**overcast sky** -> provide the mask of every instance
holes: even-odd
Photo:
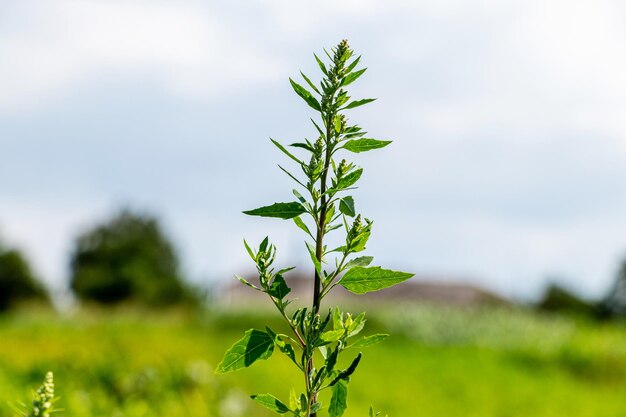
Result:
[[[110,0],[2,0],[0,6],[0,232],[5,242],[23,248],[39,273],[52,287],[61,288],[67,277],[68,253],[77,234],[125,205],[158,215],[180,249],[186,272],[195,280],[219,280],[247,269],[242,237],[254,242],[269,233],[279,247],[281,262],[301,264],[306,260],[301,236],[291,223],[243,216],[241,210],[290,199],[291,182],[274,166],[280,157],[268,137],[290,142],[314,134],[307,118],[314,115],[290,89],[288,79],[301,69],[318,80],[313,54],[347,37],[369,70],[352,89],[354,97],[379,97],[374,104],[352,111],[350,117],[377,138],[394,140],[393,145],[375,153],[355,156],[365,171],[356,195],[357,209],[376,222],[369,250],[381,265],[445,279],[465,279],[514,297],[536,296],[550,276],[586,295],[599,296],[608,289],[620,258],[626,254],[626,4],[620,1],[578,0],[465,1],[365,0],[308,2],[288,0],[244,1]]]

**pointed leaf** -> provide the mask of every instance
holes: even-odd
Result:
[[[329,417],[341,417],[344,413],[347,408],[347,400],[348,380],[342,380],[332,386],[332,396],[330,401],[329,410]]]
[[[367,266],[373,261],[373,257],[369,256],[363,256],[354,259],[350,261],[345,265],[344,270],[348,270],[349,269],[358,266]]]
[[[328,385],[332,386],[338,382],[339,381],[347,378],[354,373],[361,359],[363,353],[359,353],[348,368],[340,372],[335,379]]]
[[[320,260],[318,260],[315,253],[315,249],[307,242],[305,242],[305,243],[310,255],[310,257],[314,265],[317,272],[320,277],[322,276],[322,268]]]
[[[348,347],[355,348],[362,348],[371,346],[380,342],[388,338],[390,336],[387,334],[374,334],[376,335],[367,336],[360,339]]]
[[[346,289],[356,294],[362,294],[387,288],[407,280],[415,274],[383,269],[377,266],[375,267],[355,267],[347,271],[339,282]]]
[[[340,201],[339,208],[340,212],[351,217],[354,217],[356,213],[355,212],[355,208],[354,201],[353,197],[349,196],[345,196],[347,197],[343,197]]]
[[[373,139],[365,138],[360,139],[356,139],[346,142],[343,146],[343,148],[349,151],[354,153],[358,153],[376,149],[382,148],[393,142],[391,141],[384,141]]]
[[[313,236],[309,229],[304,222],[300,217],[296,217],[292,219],[294,220],[294,222],[299,228],[305,232],[310,236],[313,238]]]
[[[320,91],[318,89],[305,74],[301,71],[300,72],[302,76],[310,87],[317,93],[321,95]]]
[[[347,73],[350,73],[358,63],[360,61],[361,57],[362,56],[358,56],[352,63],[350,63],[346,70]]]
[[[280,414],[283,414],[289,412],[293,412],[288,406],[283,403],[271,394],[260,394],[256,395],[252,395],[251,398],[258,403],[267,408]]]
[[[328,75],[327,69],[326,68],[323,62],[320,60],[316,54],[314,54],[314,56],[322,72],[326,75]]]
[[[271,138],[270,137],[271,142],[279,149],[289,157],[301,165],[303,164],[303,162],[292,154],[281,144],[275,140]]]
[[[342,110],[355,108],[367,104],[376,100],[375,98],[371,98],[367,99],[355,100],[349,103],[344,107],[343,106]]]
[[[318,111],[320,111],[321,107],[318,101],[314,98],[310,92],[300,85],[295,82],[290,78],[290,82],[294,90],[309,106]]]
[[[274,278],[269,288],[268,294],[278,299],[282,300],[291,290],[285,281],[281,274],[277,274]]]
[[[346,330],[340,329],[342,330],[333,330],[325,332],[321,335],[321,339],[325,342],[334,342],[338,340],[344,335],[345,331]]]
[[[346,86],[350,84],[360,77],[367,69],[368,68],[365,68],[358,71],[348,74],[344,79],[342,83],[342,86]]]
[[[290,202],[286,203],[275,203],[272,205],[259,208],[253,210],[245,211],[242,213],[249,215],[287,219],[293,218],[298,216],[306,211],[300,203],[296,202]]]
[[[360,168],[356,170],[351,172],[347,175],[345,177],[341,178],[337,185],[334,187],[336,190],[340,190],[345,189],[351,186],[357,182],[361,176],[363,171],[362,168]]]
[[[252,284],[246,280],[244,278],[237,275],[234,276],[241,282],[241,283],[254,289],[259,291],[263,291],[262,289]]]
[[[234,371],[251,365],[256,361],[262,359],[267,359],[273,354],[274,344],[273,338],[268,333],[254,329],[246,331],[244,337],[231,346],[220,363],[217,368],[216,373],[225,373]]]

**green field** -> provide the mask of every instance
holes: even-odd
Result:
[[[556,416],[626,417],[626,328],[618,325],[599,325],[571,318],[539,315],[519,310],[459,310],[437,307],[404,307],[395,309],[372,309],[368,325],[372,332],[389,331],[393,336],[383,343],[366,349],[363,360],[350,385],[348,417],[366,416],[370,404],[394,417],[515,416]],[[208,312],[193,315],[180,313],[143,314],[135,311],[92,312],[63,317],[41,312],[20,313],[0,318],[0,417],[16,415],[12,407],[28,399],[28,395],[40,382],[47,370],[54,371],[62,416],[88,417],[143,416],[263,417],[271,415],[248,399],[248,394],[269,392],[287,399],[290,385],[300,386],[290,363],[277,352],[273,358],[236,373],[217,376],[212,372],[226,349],[250,326],[263,327],[271,315],[265,312]]]

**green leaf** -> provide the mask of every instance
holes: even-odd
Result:
[[[321,107],[318,101],[314,98],[310,92],[300,85],[295,82],[290,78],[290,82],[294,90],[309,106],[318,111],[321,111]]]
[[[268,333],[254,329],[246,331],[244,337],[231,346],[220,363],[217,368],[216,373],[225,373],[234,371],[251,365],[256,361],[262,359],[267,359],[273,354],[274,344],[273,338]]]
[[[327,69],[326,68],[323,62],[320,60],[316,54],[314,54],[314,56],[322,72],[326,75],[328,75]]]
[[[351,186],[357,182],[361,176],[363,171],[362,168],[360,168],[356,170],[351,172],[347,175],[345,177],[341,178],[337,184],[334,188],[338,190],[341,190],[347,188]]]
[[[342,83],[342,86],[346,86],[350,84],[360,77],[367,69],[368,68],[365,68],[358,71],[348,74],[344,79]]]
[[[278,273],[274,278],[269,288],[268,294],[278,299],[282,300],[291,290],[286,283],[282,275]]]
[[[341,417],[344,413],[347,408],[347,398],[348,380],[342,380],[332,386],[332,396],[330,401],[329,410],[329,417]]]
[[[354,100],[341,109],[343,110],[355,108],[363,105],[367,104],[376,100],[375,98],[370,98],[368,99]]]
[[[247,252],[252,259],[252,260],[256,262],[256,257],[254,253],[245,240],[244,238],[244,245],[246,249]]]
[[[376,149],[382,148],[393,142],[391,141],[384,141],[373,139],[365,138],[360,139],[356,139],[346,142],[343,146],[343,148],[351,152],[356,153],[364,152]]]
[[[355,335],[359,333],[364,327],[366,321],[365,317],[365,313],[363,312],[356,317],[351,324],[348,329],[348,336],[350,337]]]
[[[261,394],[257,395],[252,395],[251,398],[258,403],[267,408],[280,414],[283,414],[289,412],[293,412],[288,406],[283,403],[271,394]]]
[[[290,219],[298,216],[306,211],[300,203],[296,202],[289,202],[287,203],[275,203],[272,205],[259,208],[252,210],[242,212],[248,215],[279,218],[284,219]]]
[[[317,259],[314,248],[307,242],[305,242],[306,246],[308,250],[312,261],[319,276],[322,277],[322,268],[320,260]]]
[[[343,197],[340,201],[339,208],[340,212],[351,217],[354,217],[356,213],[355,210],[354,199],[350,196],[345,196],[347,197]]]
[[[313,236],[312,234],[306,225],[300,217],[296,217],[292,219],[294,220],[294,222],[299,228],[305,232],[310,236],[313,238]]]
[[[321,335],[321,339],[325,342],[334,342],[338,340],[344,335],[345,331],[343,330],[333,330],[325,332]]]
[[[362,56],[358,56],[352,63],[350,63],[346,70],[346,73],[350,73],[358,63],[360,61],[361,57]]]
[[[415,274],[383,269],[380,267],[361,267],[357,266],[347,271],[339,282],[346,289],[356,294],[362,294],[387,288],[407,280]]]
[[[281,144],[275,140],[271,138],[270,137],[271,142],[279,149],[289,157],[301,165],[303,164],[303,162],[292,154]]]
[[[259,291],[263,291],[262,289],[252,284],[246,280],[244,278],[237,275],[234,276],[241,282],[241,283],[254,289]]]
[[[292,174],[284,168],[279,164],[278,163],[278,167],[291,178],[297,183],[303,187],[303,188],[307,188],[305,185]]]
[[[304,149],[310,152],[314,152],[314,149],[309,144],[305,143],[293,143],[288,146],[290,146]]]
[[[305,74],[301,71],[300,72],[300,73],[310,87],[317,93],[321,95],[320,91],[318,89]]]
[[[345,265],[344,270],[348,270],[349,269],[358,266],[367,266],[373,261],[373,257],[369,256],[363,256],[354,259],[350,261]]]
[[[352,348],[362,348],[371,346],[380,342],[388,338],[390,336],[387,334],[374,334],[376,335],[367,336],[360,339],[357,341],[348,347]]]
[[[259,253],[264,253],[266,250],[268,246],[269,242],[269,238],[270,237],[266,236],[261,243],[259,247]]]
[[[354,373],[361,359],[362,355],[363,354],[359,352],[359,353],[348,368],[340,372],[335,379],[328,385],[332,386],[341,380],[344,380]]]

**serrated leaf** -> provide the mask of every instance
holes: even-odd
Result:
[[[349,196],[345,196],[347,197],[343,197],[340,201],[339,208],[340,212],[351,217],[354,217],[356,213],[355,210],[355,206],[353,197]]]
[[[341,417],[344,413],[347,408],[347,400],[348,380],[342,380],[331,387],[332,394],[329,406],[329,417]]]
[[[312,108],[318,111],[321,111],[321,107],[319,103],[311,93],[303,87],[294,81],[290,78],[290,82],[295,92]]]
[[[367,99],[355,100],[347,104],[342,110],[355,108],[363,105],[367,104],[376,100],[375,98],[371,98]]]
[[[351,186],[357,182],[361,176],[363,171],[362,167],[351,172],[344,177],[340,179],[336,186],[334,187],[336,190],[340,190],[345,189]]]
[[[271,142],[280,150],[293,160],[302,166],[303,162],[301,160],[292,154],[281,144],[275,140],[271,138],[270,137]]]
[[[356,153],[364,152],[376,149],[382,148],[393,142],[391,141],[383,141],[374,139],[366,138],[360,139],[355,139],[347,141],[343,146],[343,148],[351,152]]]
[[[348,347],[355,348],[362,348],[371,346],[380,342],[388,338],[390,336],[387,334],[374,334],[376,335],[367,336],[360,339],[355,342]]]
[[[277,274],[272,281],[268,291],[268,294],[278,299],[282,300],[291,290],[287,284],[281,274]]]
[[[245,214],[264,217],[269,217],[285,219],[290,219],[298,216],[306,211],[302,205],[298,202],[290,202],[286,203],[275,203],[269,206],[266,206],[252,210],[242,212]]]
[[[332,330],[323,333],[320,338],[325,342],[334,342],[338,340],[344,335],[345,331],[343,330]]]
[[[251,365],[258,360],[268,359],[273,354],[274,344],[273,338],[268,333],[254,329],[246,331],[244,337],[238,341],[234,343],[226,353],[223,359],[217,367],[216,373],[225,373],[234,371]]]
[[[345,265],[344,270],[347,270],[354,267],[359,266],[367,266],[372,262],[374,258],[370,256],[363,256],[354,259],[350,261]]]
[[[289,412],[293,412],[288,406],[283,403],[271,394],[259,394],[257,395],[252,395],[251,398],[258,403],[263,406],[267,408],[280,414],[283,414]]]
[[[368,68],[365,68],[358,71],[348,74],[344,79],[342,83],[342,86],[346,86],[352,83],[362,75],[367,69]]]
[[[355,267],[347,271],[339,282],[346,289],[356,294],[362,294],[387,288],[407,280],[415,274],[403,272],[383,269],[377,266],[375,267]]]

